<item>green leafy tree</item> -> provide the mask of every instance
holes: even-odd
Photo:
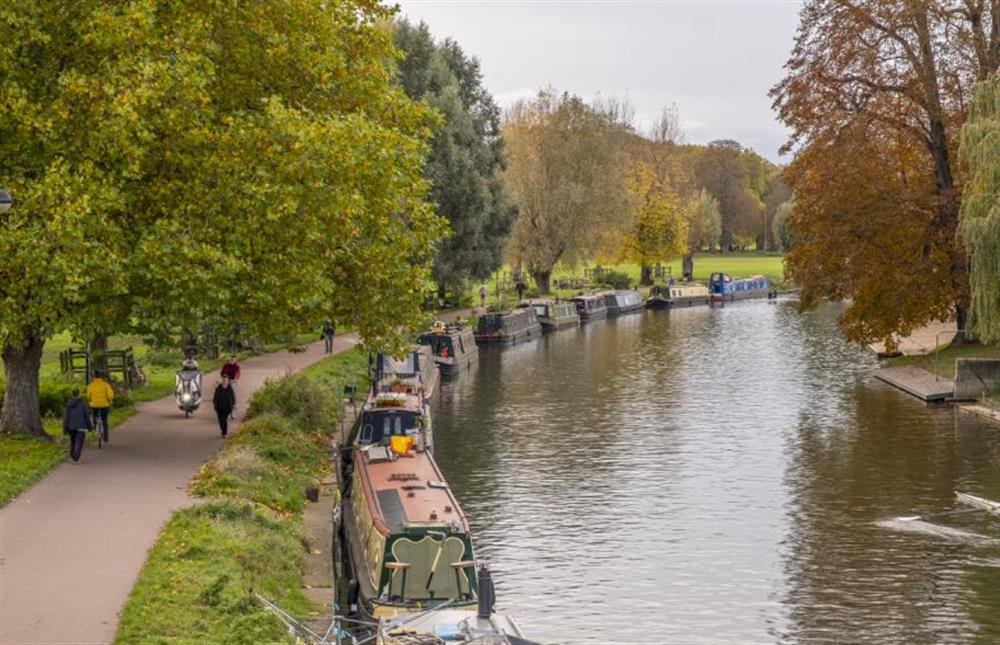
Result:
[[[266,3],[162,2],[147,0],[127,2],[10,0],[0,7],[0,20],[9,35],[0,42],[0,181],[19,201],[0,226],[0,329],[7,388],[0,425],[5,429],[42,435],[37,396],[38,366],[45,338],[67,328],[83,335],[135,331],[166,340],[181,331],[240,329],[244,335],[268,337],[290,333],[330,316],[352,321],[375,346],[400,345],[399,326],[417,320],[422,288],[444,227],[425,199],[427,185],[419,173],[434,117],[391,84],[391,38],[384,26],[392,10],[366,1],[280,0]]]
[[[979,83],[975,88],[967,122],[962,129],[960,154],[968,169],[968,177],[964,188],[961,210],[961,224],[970,253],[970,283],[971,291],[970,328],[979,339],[988,343],[1000,343],[1000,75],[996,75]]]
[[[662,184],[658,179],[655,166],[647,161],[635,160],[629,164],[627,186],[634,205],[633,221],[621,234],[617,247],[620,260],[637,263],[641,268],[641,284],[648,285],[653,283],[651,267],[656,263],[669,261],[683,254],[687,246],[688,226],[676,195],[669,187]]]
[[[718,201],[706,189],[702,189],[685,203],[684,211],[688,227],[688,253],[692,254],[706,248],[711,251],[719,242],[721,234],[721,217]]]
[[[789,223],[789,219],[794,209],[794,204],[793,200],[789,199],[777,207],[772,224],[773,237],[779,249],[783,252],[789,251],[793,248],[794,240],[792,229]]]
[[[558,262],[573,264],[598,252],[607,238],[606,231],[631,209],[624,175],[626,163],[621,133],[622,127],[615,114],[596,109],[575,96],[543,89],[534,100],[516,104],[507,116],[503,131],[510,159],[505,178],[518,206],[518,218],[511,238],[510,259],[525,266],[542,293],[548,293],[551,273]]]
[[[444,297],[447,288],[459,289],[471,279],[485,279],[501,265],[506,242],[516,217],[516,210],[503,184],[502,173],[505,165],[503,141],[500,135],[500,109],[483,85],[478,61],[467,56],[453,40],[435,43],[426,25],[398,21],[394,27],[394,42],[403,53],[396,72],[399,82],[411,98],[425,101],[441,115],[441,124],[434,134],[431,151],[422,170],[431,185],[429,197],[437,207],[437,212],[448,220],[453,235],[441,243],[432,271],[440,296]]]
[[[720,140],[712,142],[701,150],[695,164],[694,172],[698,187],[706,189],[718,202],[721,219],[720,249],[725,254],[739,241],[756,240],[762,230],[765,208],[763,201],[768,189],[769,163],[737,142],[729,140]]]

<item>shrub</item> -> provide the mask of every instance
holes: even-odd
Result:
[[[271,380],[251,397],[248,409],[248,417],[252,418],[268,414],[273,414],[288,420],[291,424],[306,432],[324,431],[332,427],[336,419],[337,400],[334,392],[315,380],[301,376],[287,375]]]
[[[629,275],[623,272],[617,271],[606,271],[603,276],[603,281],[615,289],[628,289],[631,285],[631,279]]]

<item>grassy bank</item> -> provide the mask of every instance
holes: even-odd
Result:
[[[64,332],[50,339],[44,348],[40,373],[40,388],[42,396],[43,426],[51,441],[37,438],[0,434],[0,507],[44,476],[65,459],[68,449],[68,443],[62,434],[61,411],[72,387],[84,388],[82,380],[73,381],[60,373],[59,352],[79,344],[73,342],[69,334]],[[147,376],[147,383],[118,398],[109,420],[111,429],[134,414],[136,403],[158,399],[171,394],[175,386],[174,375],[183,357],[180,350],[153,350],[137,336],[120,336],[109,339],[109,349],[133,349]],[[263,351],[276,351],[294,343],[303,344],[317,339],[318,332],[286,341],[264,345]],[[206,372],[219,370],[225,358],[199,360],[200,366]],[[252,355],[246,351],[238,355],[241,360]],[[88,436],[88,441],[92,441],[94,436]],[[0,378],[0,390],[4,384]]]
[[[364,387],[367,362],[365,353],[358,348],[324,360],[300,374],[273,381],[252,396],[247,420],[216,456],[204,465],[190,485],[193,493],[212,501],[174,513],[154,546],[123,611],[116,639],[117,643],[217,642],[238,643],[284,642],[288,639],[280,623],[260,607],[253,594],[261,593],[292,614],[305,614],[309,603],[300,590],[306,540],[302,520],[305,488],[330,472],[329,443],[338,421],[340,393],[346,383]]]
[[[956,360],[960,358],[1000,358],[1000,347],[974,344],[966,345],[949,345],[936,354],[932,353],[925,356],[900,356],[886,360],[886,366],[913,366],[925,369],[943,378],[955,379]]]

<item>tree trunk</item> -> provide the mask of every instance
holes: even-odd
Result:
[[[48,438],[42,427],[39,400],[39,372],[44,341],[31,335],[22,348],[4,344],[2,355],[5,374],[5,392],[0,420],[0,430]]]
[[[443,308],[446,301],[447,289],[446,291],[446,286],[443,282],[437,284],[437,290],[438,306]]]
[[[640,286],[649,286],[653,284],[652,267],[644,265],[641,267],[641,271]]]
[[[92,377],[95,371],[99,371],[106,375],[108,370],[107,349],[107,335],[100,332],[95,332],[89,343],[90,365],[91,372],[86,376],[88,380]]]
[[[727,230],[722,230],[720,238],[720,254],[728,254],[729,252],[732,241],[732,235],[731,231]]]
[[[550,291],[550,285],[551,271],[531,271],[531,275],[537,285],[540,294],[548,294]]]
[[[682,258],[682,279],[687,282],[693,280],[693,254],[689,253]]]

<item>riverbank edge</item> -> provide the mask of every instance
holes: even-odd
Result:
[[[316,609],[303,592],[309,541],[304,515],[304,488],[318,484],[331,473],[330,445],[339,428],[340,394],[347,383],[364,389],[367,375],[367,359],[363,349],[355,348],[326,359],[297,374],[274,380],[253,395],[245,422],[217,455],[203,465],[189,486],[192,493],[205,501],[174,513],[163,528],[121,612],[115,643],[160,642],[176,638],[193,638],[206,642],[274,642],[286,639],[283,625],[261,607],[254,594],[259,593],[300,617]]]

